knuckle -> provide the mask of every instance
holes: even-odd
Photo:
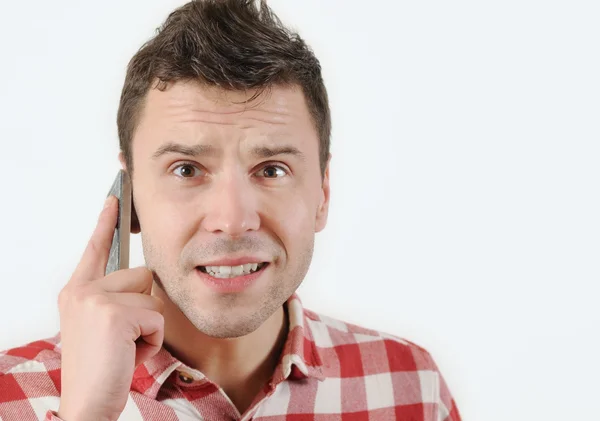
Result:
[[[63,288],[60,292],[58,297],[59,307],[62,310],[66,310],[67,308],[71,308],[78,313],[83,311],[90,312],[98,311],[102,306],[108,302],[108,297],[87,285],[78,285]]]
[[[105,305],[102,312],[102,318],[108,326],[114,326],[123,320],[123,313],[119,306],[115,304],[110,303]]]
[[[79,304],[85,303],[91,294],[88,289],[83,285],[79,285],[72,287],[69,296],[69,301],[74,303]]]
[[[84,295],[80,298],[80,302],[88,309],[92,311],[97,311],[107,304],[108,300],[104,295],[100,294],[87,294],[89,295]]]
[[[102,253],[102,248],[98,241],[95,237],[91,237],[88,243],[88,247],[91,252],[95,255],[101,255]]]
[[[81,303],[84,299],[86,294],[83,287],[79,286],[67,285],[59,292],[58,299],[59,307],[64,308],[70,306],[74,304]]]
[[[61,309],[65,307],[67,302],[68,302],[69,296],[69,290],[67,287],[63,287],[60,291],[58,295],[57,302],[59,309]]]

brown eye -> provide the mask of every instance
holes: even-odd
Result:
[[[195,170],[199,169],[193,165],[189,164],[184,164],[177,166],[174,170],[177,175],[178,170],[180,170],[178,175],[179,175],[183,178],[191,178],[195,175]]]
[[[287,174],[285,170],[282,167],[273,165],[268,165],[270,166],[265,167],[258,173],[262,173],[265,178],[277,178],[278,172],[278,170],[281,177],[286,175]]]

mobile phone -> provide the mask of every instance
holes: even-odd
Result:
[[[107,196],[114,195],[118,198],[119,206],[117,223],[114,232],[109,257],[106,268],[105,275],[121,269],[125,269],[129,267],[129,257],[132,211],[132,190],[131,181],[128,173],[120,169]]]

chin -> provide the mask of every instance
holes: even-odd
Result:
[[[188,317],[194,326],[201,332],[208,336],[216,338],[236,338],[245,336],[257,330],[263,324],[265,320],[252,317],[229,317],[225,314],[213,315],[206,315],[203,317],[195,313],[192,317]]]
[[[197,330],[208,336],[216,338],[235,338],[247,335],[257,330],[271,317],[293,292],[294,288],[287,288],[283,282],[273,282],[267,277],[262,284],[256,284],[242,292],[232,293],[217,293],[192,277],[183,279],[177,283],[171,284],[167,295]]]
[[[201,332],[208,336],[219,339],[232,339],[242,337],[250,334],[256,330],[251,328],[245,327],[241,328],[229,326],[210,326],[209,328]]]
[[[237,295],[210,297],[195,291],[188,294],[183,294],[173,300],[175,304],[197,330],[208,336],[219,338],[234,338],[247,335],[258,329],[271,315],[269,309],[253,297],[244,297]]]

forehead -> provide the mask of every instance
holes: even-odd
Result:
[[[145,139],[161,136],[168,132],[196,132],[213,135],[234,130],[259,135],[277,134],[283,137],[316,138],[316,132],[301,89],[298,85],[284,86],[274,85],[249,102],[244,103],[252,98],[256,91],[228,91],[215,86],[207,86],[194,81],[180,81],[169,84],[166,90],[151,89],[148,93],[138,126],[138,131],[143,132]]]

